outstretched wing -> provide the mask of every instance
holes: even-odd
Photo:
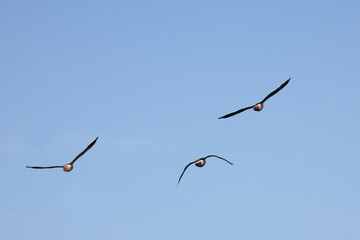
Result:
[[[223,160],[232,165],[234,164],[224,158],[221,157],[216,155],[209,155],[204,158],[205,159],[209,157],[216,157]]]
[[[88,151],[96,142],[98,138],[98,137],[84,150],[70,163],[71,165],[78,159]]]
[[[220,119],[227,118],[233,116],[242,112],[249,109],[253,108],[255,106],[250,106],[245,108],[244,108],[234,112],[228,114],[221,117],[218,118]]]
[[[179,178],[177,186],[178,184],[179,186],[179,183],[182,177],[186,170],[190,165],[195,163],[197,161],[192,161],[194,162],[189,163],[184,169],[180,177]]]
[[[54,166],[44,167],[30,166],[26,166],[27,168],[40,169],[45,169],[58,168],[62,168],[65,166]]]
[[[268,99],[274,95],[278,92],[288,84],[291,78],[290,78],[286,81],[278,88],[265,97],[260,103],[263,103]]]

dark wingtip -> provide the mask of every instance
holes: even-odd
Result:
[[[224,119],[230,117],[228,116],[229,114],[222,116],[217,119]]]
[[[32,168],[30,166],[26,166],[26,168]]]

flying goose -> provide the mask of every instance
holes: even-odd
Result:
[[[77,160],[91,148],[96,142],[98,138],[98,136],[90,145],[77,156],[75,158],[73,161],[65,165],[61,166],[55,166],[43,167],[27,166],[27,168],[40,169],[60,168],[62,168],[64,172],[69,172],[73,169],[73,165],[75,162]]]
[[[200,158],[195,161],[191,162],[187,165],[186,166],[183,171],[178,181],[178,186],[183,175],[186,170],[191,164],[195,164],[195,166],[199,167],[203,167],[206,163],[206,159],[210,157],[215,157],[223,160],[232,165],[234,164],[229,161],[219,156],[215,155],[208,155],[208,156]]]
[[[260,111],[263,109],[264,103],[267,100],[278,92],[288,84],[291,78],[290,78],[286,81],[279,87],[275,90],[269,94],[260,102],[256,104],[255,105],[240,109],[240,110],[230,113],[221,117],[218,118],[220,119],[227,118],[233,116],[242,112],[249,109],[253,108],[254,111]]]

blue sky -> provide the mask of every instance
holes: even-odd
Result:
[[[0,106],[2,110],[0,129],[0,158],[2,166],[0,177],[0,239],[7,239],[168,239],[360,239],[359,140],[359,81],[360,3],[355,1],[84,1],[1,1],[0,6]],[[266,102],[262,112],[248,111],[228,119],[218,120],[220,116],[259,101],[290,77],[291,81],[283,90]],[[26,165],[55,165],[68,163],[98,136],[98,143],[76,163],[72,172],[66,173],[60,169],[44,170],[25,169]],[[189,167],[178,188],[177,180],[186,164],[208,154],[217,154],[235,163],[231,166],[218,159],[210,159],[204,168]]]

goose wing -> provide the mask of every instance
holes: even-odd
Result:
[[[204,158],[205,159],[209,157],[215,157],[223,160],[232,165],[234,164],[224,158],[221,157],[216,155],[209,155]]]
[[[220,119],[227,118],[233,116],[242,112],[249,109],[253,108],[255,106],[248,106],[250,107],[243,108],[234,112],[228,114],[221,117],[218,118]]]
[[[76,156],[74,160],[70,163],[71,165],[83,155],[91,148],[92,148],[94,144],[95,144],[98,139],[98,136],[93,142],[88,145],[86,149],[82,151],[79,155]]]
[[[282,85],[272,92],[265,97],[261,102],[262,103],[263,103],[278,92],[288,84],[291,78],[289,78],[289,79],[282,84]]]
[[[51,166],[45,167],[31,166],[26,166],[27,168],[40,169],[45,169],[58,168],[62,168],[65,166]]]
[[[180,177],[179,178],[177,186],[178,185],[179,185],[181,179],[187,168],[192,164],[193,164],[198,160],[194,161],[190,163],[187,165],[186,166],[183,171]]]

